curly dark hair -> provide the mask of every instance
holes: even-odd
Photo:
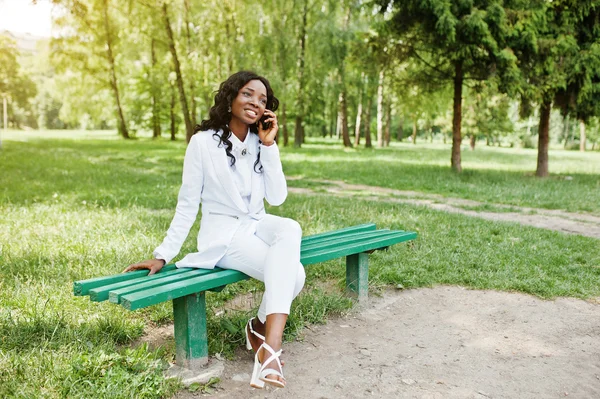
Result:
[[[267,90],[267,100],[266,109],[276,111],[279,105],[279,100],[276,98],[268,80],[265,78],[251,71],[240,71],[230,76],[228,79],[221,83],[214,99],[214,103],[209,112],[209,119],[202,120],[201,124],[195,127],[194,133],[211,129],[216,132],[212,135],[220,138],[219,146],[224,145],[227,156],[231,158],[231,166],[235,165],[236,159],[231,152],[233,145],[229,139],[232,133],[228,126],[231,119],[230,107],[233,101],[237,96],[240,89],[246,85],[250,80],[259,80],[264,84]],[[258,135],[258,124],[253,124],[249,126],[250,132]],[[262,166],[257,170],[257,166],[260,165],[260,151],[253,168],[258,172],[262,171]]]

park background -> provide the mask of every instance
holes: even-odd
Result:
[[[18,2],[47,9],[53,24],[48,38],[0,28],[0,95],[3,100],[3,129],[0,133],[0,304],[0,397],[165,397],[179,389],[178,383],[162,376],[163,367],[173,359],[173,343],[158,348],[134,344],[151,329],[173,322],[169,304],[134,313],[106,304],[95,304],[72,296],[72,281],[121,271],[126,265],[146,258],[162,239],[174,212],[185,146],[196,124],[206,117],[219,83],[236,70],[250,69],[267,76],[281,102],[279,146],[291,193],[285,205],[268,211],[300,221],[306,235],[371,221],[380,227],[418,231],[418,241],[375,255],[369,277],[373,295],[388,287],[413,288],[447,284],[530,293],[543,298],[566,296],[588,299],[600,296],[599,234],[568,234],[569,228],[535,228],[523,224],[526,217],[562,211],[565,219],[582,221],[581,231],[597,231],[600,212],[600,46],[600,2],[592,1],[379,1],[271,0],[267,1],[41,0]],[[301,338],[303,326],[346,312],[353,304],[342,294],[343,265],[340,260],[310,267],[307,290],[296,302],[286,333],[287,340]],[[241,282],[210,296],[209,334],[211,354],[231,358],[243,341],[243,327],[254,301],[239,306],[239,297],[258,296],[262,287],[255,282]],[[504,223],[475,217],[482,213],[514,216]],[[432,209],[432,205],[451,202],[464,213]],[[0,1],[0,14],[16,6],[17,1]],[[194,250],[194,229],[181,252]]]

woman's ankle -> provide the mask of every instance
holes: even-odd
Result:
[[[264,330],[266,328],[266,324],[260,321],[261,320],[257,317],[253,317],[252,320],[252,325],[253,329],[257,330],[260,329]]]

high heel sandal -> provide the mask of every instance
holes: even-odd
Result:
[[[248,322],[245,329],[246,345],[247,350],[253,350],[249,337],[248,329],[250,333],[262,340],[263,342],[265,341],[265,337],[257,332],[253,329],[252,322],[255,318],[253,316]]]
[[[250,384],[252,387],[259,388],[263,388],[265,383],[269,384],[276,387],[281,388],[285,388],[285,383],[277,379],[266,378],[270,375],[275,375],[285,380],[285,379],[282,373],[282,366],[280,361],[280,357],[282,350],[275,352],[271,346],[264,342],[255,354],[255,359],[253,371]],[[261,364],[259,360],[258,355],[261,349],[268,351],[270,354],[269,358]],[[272,361],[276,361],[279,368],[279,371],[272,368],[266,368]]]

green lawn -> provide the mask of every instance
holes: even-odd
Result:
[[[72,280],[119,272],[128,264],[145,258],[162,239],[174,211],[185,144],[143,139],[125,142],[103,133],[79,134],[79,140],[52,137],[41,141],[35,134],[4,138],[0,159],[0,397],[97,397],[150,398],[167,397],[179,387],[176,382],[164,380],[161,369],[173,358],[173,343],[157,350],[131,345],[149,326],[171,322],[169,303],[133,313],[107,303],[90,303],[87,298],[72,297]],[[600,296],[600,247],[597,240],[507,223],[497,223],[413,206],[337,198],[291,195],[283,206],[269,209],[273,213],[297,219],[308,234],[371,221],[382,227],[419,231],[419,239],[372,255],[370,277],[372,290],[398,283],[407,288],[448,284],[531,293],[546,298],[565,296],[587,298]],[[544,181],[529,176],[535,165],[534,151],[480,148],[464,154],[465,174],[458,176],[448,171],[449,149],[440,145],[426,146],[397,145],[385,150],[347,150],[323,141],[297,151],[285,148],[283,155],[286,174],[408,189],[491,202],[595,212],[599,213],[599,153],[551,152],[551,170],[562,173]],[[341,260],[308,267],[307,290],[296,302],[286,333],[292,340],[306,323],[320,323],[329,315],[346,311],[352,304],[336,289],[321,287],[342,287],[345,266]],[[211,353],[219,352],[229,357],[243,341],[242,328],[247,316],[244,312],[219,312],[224,302],[239,294],[262,289],[259,283],[247,281],[230,286],[219,294],[209,293],[209,344]],[[182,250],[192,251],[197,225]]]
[[[544,179],[535,178],[536,150],[497,148],[481,146],[474,151],[463,150],[463,174],[453,173],[449,167],[450,145],[393,143],[390,148],[367,150],[363,148],[346,150],[340,145],[324,140],[316,140],[300,149],[283,148],[284,167],[287,175],[312,179],[329,179],[406,190],[413,190],[487,202],[529,207],[587,212],[600,215],[600,152],[581,152],[554,150],[550,151],[550,165],[551,177]],[[180,176],[185,143],[164,141],[155,142],[145,139],[124,142],[102,133],[77,132],[78,140],[54,139],[36,140],[41,134],[26,133],[23,137],[13,132],[9,138],[20,138],[25,141],[6,141],[1,167],[11,173],[0,173],[0,201],[21,204],[35,202],[54,203],[58,202],[95,204],[99,206],[126,207],[132,204],[159,209],[171,209],[176,200],[177,180]],[[301,186],[312,183],[301,180],[290,181],[290,186]],[[54,137],[60,133],[51,132]]]
[[[450,168],[450,145],[393,143],[391,147],[380,149],[344,149],[340,144],[332,145],[323,140],[297,150],[286,149],[284,159],[287,175],[309,178],[340,180],[350,183],[373,185],[402,190],[412,190],[480,201],[528,207],[588,212],[600,215],[600,152],[579,152],[559,150],[551,150],[549,154],[550,178],[537,179],[534,175],[538,150],[498,148],[481,146],[472,151],[463,147],[462,156],[463,174],[453,173]],[[303,186],[302,179],[289,184]]]

